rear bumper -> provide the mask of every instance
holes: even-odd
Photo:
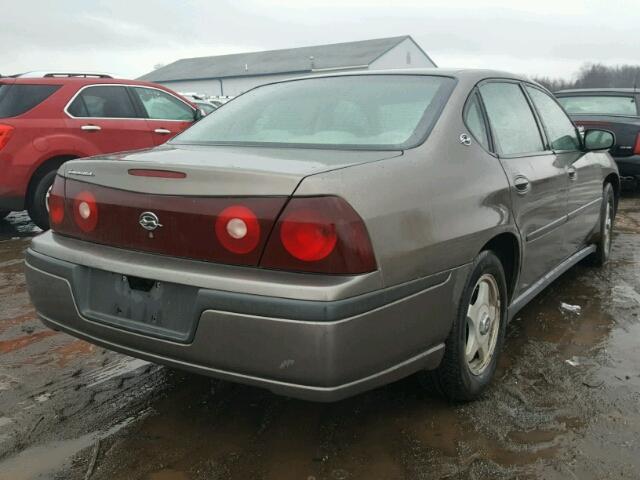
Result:
[[[0,211],[20,211],[24,209],[24,198],[22,197],[4,196],[0,196]]]
[[[635,155],[627,157],[613,157],[617,165],[621,176],[625,177],[628,176],[640,176],[640,155]]]
[[[205,375],[266,388],[276,393],[316,401],[335,401],[404,377],[422,369],[433,369],[440,363],[459,291],[468,271],[466,266],[423,279],[412,287],[413,292],[400,298],[390,289],[334,301],[314,301],[260,296],[198,288],[194,334],[184,341],[172,340],[103,322],[86,309],[82,299],[87,296],[87,284],[81,281],[88,267],[50,257],[29,249],[27,253],[26,272],[28,289],[39,316],[46,325],[107,348],[136,357]]]

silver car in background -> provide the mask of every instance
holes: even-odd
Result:
[[[609,257],[613,221],[620,188],[617,169],[606,150],[614,143],[611,132],[587,129],[583,139],[551,94],[533,82],[502,72],[431,69],[340,74],[278,82],[249,91],[163,146],[151,150],[68,162],[60,168],[49,199],[52,230],[35,238],[26,255],[27,283],[32,300],[44,324],[88,341],[133,356],[211,376],[263,387],[281,394],[319,401],[337,400],[418,372],[452,401],[475,399],[491,382],[504,341],[506,324],[515,313],[568,268],[586,258],[601,266]]]

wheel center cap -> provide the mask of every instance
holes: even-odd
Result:
[[[486,335],[489,331],[491,325],[491,321],[489,316],[486,312],[482,317],[480,321],[479,328],[479,333],[482,335]]]

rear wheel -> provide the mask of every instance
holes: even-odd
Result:
[[[502,349],[506,328],[507,308],[507,293],[505,275],[501,262],[492,251],[484,251],[475,260],[465,288],[461,297],[456,318],[449,336],[445,343],[445,352],[442,362],[436,370],[424,373],[422,378],[433,387],[451,401],[469,401],[475,399],[486,389],[494,375],[499,355]]]
[[[38,180],[33,189],[28,208],[29,215],[34,223],[43,230],[49,229],[49,222],[47,201],[47,197],[56,175],[56,169],[48,172]]]
[[[594,265],[600,267],[604,266],[607,262],[610,256],[612,241],[612,237],[615,214],[615,204],[613,186],[608,182],[603,189],[603,199],[601,207],[600,222],[600,229],[596,246],[597,250],[592,256],[591,260]]]

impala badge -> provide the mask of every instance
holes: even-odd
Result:
[[[139,220],[139,224],[146,230],[150,232],[154,231],[159,227],[164,226],[160,223],[159,218],[154,212],[147,211],[140,214]]]

